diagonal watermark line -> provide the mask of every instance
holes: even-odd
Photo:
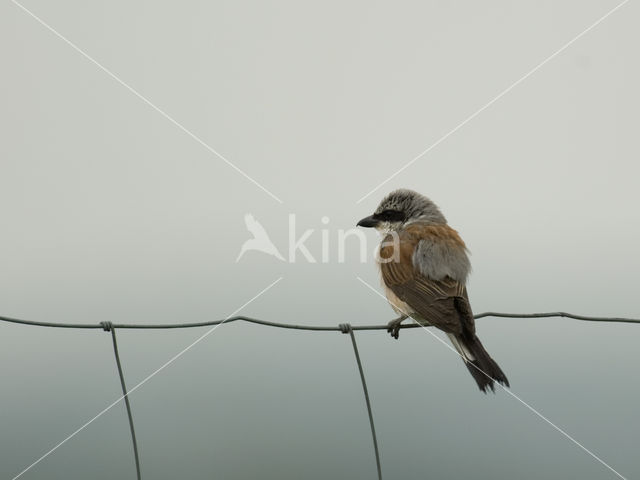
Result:
[[[279,203],[283,204],[283,201],[261,184],[246,173],[191,131],[184,126],[163,110],[157,106],[134,88],[120,78],[106,67],[93,58],[87,53],[49,25],[37,15],[15,0],[9,0],[14,4],[81,55],[92,63],[114,80],[157,112],[167,120],[178,128],[210,152],[216,156]]]
[[[213,332],[225,322],[223,321],[207,331],[186,347],[171,358],[128,391],[126,395],[122,395],[92,418],[61,441],[31,464],[14,477],[12,480],[16,480],[55,451],[64,444],[92,423],[133,392],[139,388],[156,375]],[[265,293],[283,279],[280,277],[266,287],[253,297],[226,317],[226,320],[232,317],[249,304]]]
[[[544,421],[565,437],[616,475],[623,480],[628,480],[612,467],[590,450],[565,431],[550,420],[524,400],[509,389],[505,388],[501,383],[495,382],[499,387],[522,404],[533,413]],[[420,326],[427,332],[457,355],[464,359],[454,348],[423,325]],[[387,298],[362,278],[358,276],[356,278],[367,287],[383,299],[391,303]],[[397,305],[393,305],[410,318],[410,315]],[[476,366],[485,376],[492,378],[488,374]]]
[[[624,0],[588,27],[530,70],[507,88],[448,132],[395,172],[358,200],[355,204],[358,204],[367,198],[410,166],[452,135],[501,98],[570,46],[602,22],[620,8],[626,4],[629,0]]]

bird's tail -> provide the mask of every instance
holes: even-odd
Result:
[[[459,335],[449,334],[448,335],[453,345],[462,357],[464,362],[477,384],[481,391],[486,393],[488,389],[495,391],[494,380],[505,386],[509,387],[509,382],[506,376],[495,361],[490,356],[483,346],[478,337],[474,334],[468,335],[463,334]]]

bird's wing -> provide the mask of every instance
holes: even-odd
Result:
[[[383,262],[393,256],[396,247],[389,237],[384,241],[386,246],[381,249],[380,256],[383,261],[380,264],[382,278],[386,286],[401,300],[410,306],[416,314],[436,327],[448,333],[459,334],[466,332],[473,333],[475,329],[472,312],[464,283],[448,276],[436,280],[422,273],[414,263],[414,252],[420,242],[430,232],[414,230],[400,234],[396,261]]]

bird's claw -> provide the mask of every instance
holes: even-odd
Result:
[[[404,319],[405,318],[398,318],[389,322],[387,328],[387,332],[390,333],[391,337],[397,339],[399,339],[399,333],[401,324]]]

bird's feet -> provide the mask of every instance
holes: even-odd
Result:
[[[404,315],[403,315],[389,322],[387,328],[387,332],[390,333],[391,337],[397,339],[399,338],[399,334],[401,323],[408,317]]]

